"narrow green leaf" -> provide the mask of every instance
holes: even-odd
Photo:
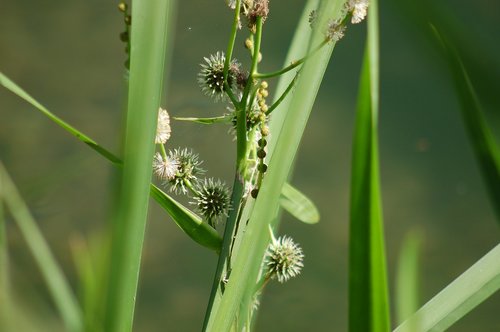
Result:
[[[268,169],[254,207],[238,252],[233,262],[233,268],[224,293],[217,309],[210,318],[207,327],[207,331],[229,331],[234,322],[240,306],[248,307],[248,302],[252,297],[247,294],[253,291],[264,253],[269,241],[269,233],[268,228],[278,213],[280,193],[289,173],[314,101],[333,49],[334,44],[329,44],[305,63],[297,82],[297,86],[291,102],[287,110],[281,131],[276,138],[277,142],[270,160]],[[326,22],[327,18],[338,17],[344,1],[326,1],[320,11],[320,22]],[[313,41],[313,45],[318,45],[324,37],[317,33]]]
[[[299,220],[305,223],[312,224],[319,222],[320,217],[319,212],[313,202],[306,196],[304,194],[288,183],[285,183],[282,189],[280,199],[280,205],[287,211]]]
[[[434,26],[431,26],[435,34],[436,38],[440,41],[442,53],[449,67],[461,107],[462,115],[467,132],[482,173],[485,184],[489,192],[492,204],[497,214],[497,219],[500,224],[500,151],[494,137],[487,124],[477,95],[464,65],[457,51],[444,35],[437,30]]]
[[[397,322],[401,323],[417,311],[419,303],[418,296],[419,285],[418,278],[418,262],[421,238],[420,233],[413,231],[406,236],[399,256],[397,269],[396,282],[396,310]],[[416,332],[420,331],[416,321],[414,321],[414,325],[410,327],[411,332]]]
[[[419,332],[435,332],[444,331],[489,297],[500,289],[500,245],[498,245],[488,253],[434,297],[421,308],[411,317],[393,331],[396,332],[410,332],[411,321],[419,321],[420,328]]]
[[[132,1],[132,14],[129,87],[124,147],[124,160],[118,207],[113,223],[113,234],[111,255],[112,259],[108,287],[108,297],[105,327],[106,331],[128,332],[132,330],[136,295],[148,208],[156,127],[157,114],[160,104],[164,73],[170,10],[172,2],[167,0],[154,0],[150,1]]]
[[[377,124],[378,118],[379,72],[378,29],[378,14],[377,1],[371,0],[369,10],[367,43],[361,77],[358,100],[358,108],[356,118],[353,152],[351,187],[350,237],[349,296],[349,331],[385,332],[390,330],[389,310],[383,228],[379,175]]]
[[[159,194],[154,192],[154,188],[151,188],[151,195],[162,207],[171,206],[167,210],[171,215],[174,220],[184,231],[189,230],[196,230],[196,232],[185,232],[194,240],[200,244],[215,250],[219,251],[221,247],[214,247],[216,243],[221,243],[221,237],[209,227],[199,227],[199,218],[191,213],[183,213],[189,210],[177,202],[170,196],[165,193]],[[32,97],[6,76],[0,73],[0,84],[29,103],[65,130],[90,147],[116,166],[122,167],[122,161],[114,154],[101,146],[93,140],[83,133],[79,131],[52,113]],[[172,205],[170,202],[176,202]]]
[[[194,240],[198,243],[219,253],[222,243],[222,239],[214,229],[205,222],[203,222],[201,218],[166,194],[157,187],[151,184],[151,194],[157,201],[170,215],[179,227]]]
[[[91,234],[88,240],[80,235],[74,235],[70,239],[71,250],[79,280],[79,289],[78,294],[83,309],[84,331],[90,331],[100,332],[104,331],[104,325],[105,303],[102,295],[106,293],[106,282],[108,278],[109,256],[110,246],[108,233],[104,233],[107,235],[101,234]]]
[[[51,296],[64,322],[65,326],[68,331],[82,331],[82,314],[77,301],[70,286],[52,253],[49,246],[25,203],[20,196],[17,190],[2,164],[0,162],[0,196],[5,205],[9,210],[17,224],[40,270],[49,290]]]
[[[111,153],[99,145],[93,140],[64,121],[52,113],[46,108],[32,97],[30,95],[2,73],[0,71],[0,84],[29,103],[58,125],[81,141],[86,144],[109,160],[114,163],[118,163],[119,159]]]
[[[224,115],[222,116],[206,118],[188,117],[173,117],[174,120],[183,121],[194,122],[202,124],[226,123],[228,123],[232,121],[232,117],[230,116]]]
[[[10,283],[9,268],[9,260],[7,242],[6,228],[4,204],[2,197],[4,194],[2,176],[0,173],[0,303],[3,303],[0,307],[0,331],[7,331],[11,330],[12,302],[10,291],[11,287]]]

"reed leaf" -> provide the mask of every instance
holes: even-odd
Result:
[[[500,245],[497,245],[489,252],[429,301],[412,316],[395,329],[394,332],[410,332],[413,322],[417,321],[420,327],[419,332],[437,332],[444,331],[489,297],[500,289]]]
[[[417,311],[419,304],[418,293],[419,295],[419,289],[418,274],[419,268],[418,264],[421,239],[420,233],[413,231],[406,236],[399,256],[397,269],[396,282],[396,310],[397,322],[401,323]],[[414,321],[410,329],[411,332],[416,332],[420,331],[417,321]]]
[[[495,140],[494,136],[490,130],[485,119],[481,105],[466,69],[456,49],[444,35],[433,26],[430,26],[441,45],[442,54],[449,68],[452,78],[460,103],[462,116],[468,135],[470,141],[483,176],[485,185],[489,193],[493,207],[497,215],[497,220],[500,225],[500,150]]]
[[[151,1],[132,1],[133,17],[131,31],[130,67],[127,116],[125,132],[123,170],[117,211],[113,223],[113,234],[111,254],[112,258],[109,279],[105,330],[124,332],[132,330],[137,288],[147,215],[153,158],[157,116],[162,94],[166,52],[170,10],[172,2],[167,0],[155,0]]]
[[[378,14],[377,1],[371,1],[368,16],[368,33],[358,98],[358,108],[356,118],[352,165],[351,194],[349,266],[349,331],[365,331],[380,332],[389,331],[390,327],[389,311],[382,212],[379,173],[377,125],[378,119],[379,77]]]
[[[23,236],[48,288],[50,294],[54,302],[56,307],[62,318],[65,326],[68,331],[74,331],[78,332],[83,330],[82,313],[77,300],[63,272],[52,253],[49,246],[37,224],[4,167],[0,162],[0,197],[3,202],[12,215]]]

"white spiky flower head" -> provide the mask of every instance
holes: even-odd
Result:
[[[170,190],[179,193],[187,194],[187,185],[196,185],[199,176],[206,171],[200,166],[202,162],[197,154],[187,148],[181,149],[180,148],[169,151],[169,158],[172,160],[176,160],[178,164],[177,170],[174,177],[167,181],[171,185]]]
[[[157,152],[154,157],[153,162],[153,172],[157,178],[163,181],[169,181],[174,179],[178,170],[179,165],[179,161],[168,156],[165,158],[159,153]]]
[[[304,255],[300,246],[293,241],[292,238],[285,236],[279,237],[277,240],[271,230],[271,242],[268,247],[265,256],[265,261],[268,271],[268,275],[272,278],[277,278],[280,283],[283,283],[289,280],[289,279],[298,275],[303,267],[303,261]]]
[[[363,21],[367,14],[367,10],[369,5],[369,0],[349,0],[348,3],[348,10],[352,13],[351,24],[355,24],[359,23]]]
[[[171,135],[170,118],[168,113],[166,109],[162,109],[160,106],[158,113],[157,126],[155,141],[156,144],[165,144],[170,137]]]
[[[205,63],[201,63],[201,70],[198,75],[198,82],[204,93],[208,96],[212,97],[216,101],[220,101],[225,100],[226,87],[232,89],[239,80],[241,75],[240,65],[236,59],[232,59],[228,69],[227,78],[226,82],[227,86],[224,85],[224,67],[226,58],[223,52],[217,52],[215,55],[213,54],[208,57],[204,57]]]
[[[230,208],[230,198],[229,191],[223,182],[210,178],[199,184],[199,189],[194,202],[203,216],[207,219],[209,225],[215,228],[216,223],[220,217],[227,216]]]

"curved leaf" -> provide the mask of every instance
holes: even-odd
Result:
[[[296,218],[301,221],[308,224],[314,224],[319,222],[320,217],[319,212],[313,202],[306,196],[304,194],[288,183],[285,183],[282,189],[280,199],[280,204],[282,207]]]

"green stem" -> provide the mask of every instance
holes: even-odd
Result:
[[[224,90],[227,95],[230,99],[235,109],[238,109],[240,105],[240,104],[230,87],[228,83],[225,80],[224,85]]]
[[[266,113],[267,117],[268,116],[278,107],[295,85],[296,82],[300,71],[298,71],[293,79],[287,87],[286,89],[275,103],[270,107]]]
[[[211,315],[213,311],[217,309],[221,297],[223,292],[222,287],[223,280],[228,276],[230,269],[230,262],[233,240],[233,235],[236,236],[235,231],[239,214],[239,208],[244,190],[244,180],[239,178],[238,172],[237,172],[234,179],[232,196],[231,199],[231,206],[233,207],[230,211],[229,217],[227,218],[221,252],[220,253],[214,278],[210,297],[204,321],[203,331],[205,331]]]
[[[224,79],[224,85],[228,84],[227,83],[227,80],[229,68],[235,43],[236,35],[238,30],[239,20],[241,5],[241,0],[236,0],[236,5],[235,12],[232,29],[227,48],[225,61],[223,73]],[[230,91],[230,89],[226,89],[226,91]]]
[[[189,189],[194,196],[198,196],[199,195],[199,191],[197,190],[196,189],[189,180],[185,179],[182,181],[184,181],[184,185]]]
[[[265,78],[269,78],[279,76],[291,70],[304,63],[307,59],[313,55],[329,42],[330,41],[326,38],[323,42],[316,47],[308,54],[302,58],[296,61],[294,61],[288,66],[280,70],[268,73],[256,73],[252,76],[255,78],[259,78],[260,79]]]
[[[248,102],[248,97],[254,82],[254,76],[257,72],[262,33],[262,28],[263,22],[262,17],[257,17],[256,22],[256,30],[254,38],[254,47],[249,78],[241,100],[241,108],[237,112],[237,166],[239,174],[244,174],[246,159],[247,132],[246,123],[246,107]]]
[[[160,146],[161,153],[164,159],[167,160],[168,156],[167,158],[167,154],[164,144],[159,144]]]

